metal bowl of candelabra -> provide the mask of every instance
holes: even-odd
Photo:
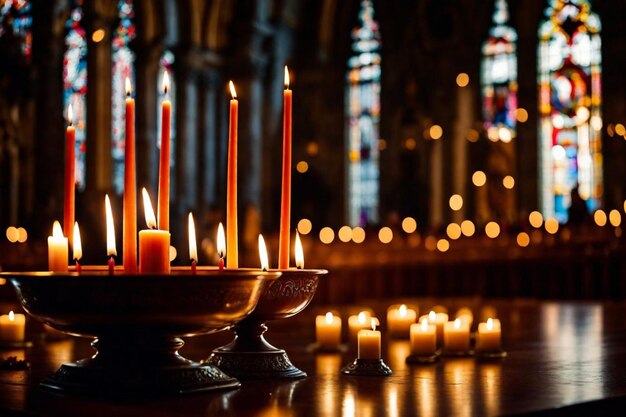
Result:
[[[244,319],[255,307],[266,285],[280,276],[280,272],[199,269],[194,276],[188,271],[173,269],[171,275],[126,275],[118,269],[113,277],[98,268],[83,267],[82,273],[1,273],[2,277],[10,280],[24,309],[33,317],[50,326],[70,335],[95,338],[92,346],[98,351],[93,357],[62,365],[58,371],[40,384],[44,387],[62,393],[114,396],[141,396],[174,395],[240,387],[240,382],[211,364],[193,362],[179,355],[178,351],[183,345],[182,337],[211,333],[224,329]]]
[[[217,366],[223,371],[240,379],[259,379],[274,378],[278,379],[306,377],[306,373],[295,367],[291,362],[285,350],[273,346],[264,339],[264,333],[268,330],[266,322],[291,317],[302,311],[311,301],[315,295],[320,275],[328,274],[326,270],[308,269],[282,269],[280,277],[265,288],[256,308],[250,315],[230,328],[235,332],[235,339],[230,343],[214,350],[206,362]]]

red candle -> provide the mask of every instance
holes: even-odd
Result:
[[[75,128],[73,125],[73,119],[72,107],[70,103],[68,107],[67,116],[69,124],[66,131],[65,179],[64,198],[64,235],[69,238],[70,246],[73,246],[73,231],[75,212]]]
[[[288,69],[286,66],[284,78],[285,87],[283,99],[284,103],[283,118],[283,142],[282,165],[282,183],[281,206],[280,221],[279,244],[279,258],[278,256],[279,269],[289,269],[290,247],[290,222],[291,200],[291,176],[292,154],[292,92],[289,88],[289,74]]]
[[[114,256],[117,256],[115,236],[113,216],[109,197],[105,194],[105,202],[106,224],[107,248],[107,255],[109,258],[108,263],[109,275],[113,275],[114,271],[115,263]]]
[[[131,87],[130,80],[126,77],[126,92],[127,96],[126,101],[125,150],[124,192],[123,201],[123,264],[126,273],[137,273],[137,229],[136,172],[135,149],[135,101],[131,96]]]
[[[171,125],[171,103],[167,98],[167,94],[169,87],[169,77],[166,70],[163,80],[163,88],[166,96],[162,103],[161,147],[160,152],[159,178],[158,199],[158,205],[157,209],[158,217],[158,225],[159,229],[169,231],[169,217],[170,185],[170,145]]]
[[[226,259],[228,268],[238,268],[238,239],[237,216],[237,150],[238,128],[238,101],[234,85],[231,80],[229,84],[232,97],[230,101],[229,142],[228,151],[227,184],[227,220]]]

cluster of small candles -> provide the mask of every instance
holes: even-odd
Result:
[[[422,357],[436,355],[439,347],[447,351],[457,353],[471,353],[471,341],[470,330],[474,320],[472,311],[465,307],[458,311],[454,320],[449,321],[447,313],[442,312],[443,308],[437,306],[427,314],[418,318],[418,307],[405,304],[394,304],[387,309],[387,329],[389,337],[396,339],[409,339],[411,355]],[[381,333],[378,329],[379,320],[369,311],[365,310],[348,318],[350,344],[357,344],[359,359],[381,359]],[[330,351],[339,349],[341,343],[342,321],[338,315],[328,312],[316,317],[316,334],[317,344],[320,349]],[[475,347],[476,352],[496,352],[501,350],[501,325],[499,320],[489,316],[484,323],[478,323]]]
[[[157,215],[155,215],[147,189],[142,188],[142,197],[147,229],[137,232],[137,198],[135,144],[135,102],[131,95],[130,79],[126,79],[126,108],[123,213],[123,269],[125,274],[170,274],[170,236],[169,213],[171,110],[171,102],[166,98],[162,103],[161,148],[160,152]],[[81,273],[82,246],[79,227],[75,219],[75,130],[72,120],[71,104],[68,109],[68,125],[66,133],[66,151],[63,229],[58,221],[54,222],[52,235],[48,239],[48,256],[49,270],[53,272],[69,272],[69,247],[73,250],[72,258],[76,264],[75,271]],[[218,228],[217,251],[220,258],[219,268],[238,268],[237,183],[238,102],[234,84],[230,80],[229,87],[231,93],[228,150],[226,218],[226,234],[221,223]],[[285,78],[283,122],[282,188],[278,264],[279,269],[288,269],[290,256],[290,237],[292,134],[292,92],[289,87],[289,72],[285,66]],[[105,203],[108,267],[110,275],[114,275],[117,252],[115,239],[114,218],[110,200],[106,194]],[[193,217],[189,212],[188,225],[190,269],[195,274],[198,261],[197,245]],[[259,249],[263,270],[270,268],[263,237],[259,235]],[[295,245],[296,267],[303,268],[302,248],[296,231]],[[166,95],[169,85],[169,78],[166,72],[163,82],[163,88]]]

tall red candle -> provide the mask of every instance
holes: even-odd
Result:
[[[289,88],[289,75],[288,68],[285,67],[284,83],[285,87],[283,98],[284,103],[283,118],[283,142],[282,165],[282,183],[281,206],[280,220],[279,243],[279,254],[278,259],[279,269],[285,269],[289,268],[290,247],[290,223],[291,201],[291,177],[292,155],[292,92]]]
[[[161,146],[160,154],[159,177],[158,200],[157,212],[158,214],[158,229],[169,231],[169,213],[170,191],[170,167],[171,107],[171,103],[167,98],[167,94],[169,87],[169,77],[166,70],[163,80],[163,88],[166,96],[162,103]]]
[[[227,268],[238,268],[238,238],[237,215],[237,151],[238,129],[238,101],[234,85],[231,80],[229,84],[232,97],[230,101],[229,142],[228,151],[227,184],[227,207],[226,254]]]
[[[137,273],[137,209],[136,186],[135,134],[135,101],[131,96],[131,86],[130,81],[127,77],[126,82],[126,91],[127,97],[126,99],[125,148],[124,193],[123,200],[123,265],[126,273]]]
[[[75,128],[73,125],[73,118],[72,107],[70,103],[67,113],[68,125],[66,132],[65,173],[64,204],[64,235],[68,237],[71,246],[73,246],[73,230],[75,215]]]

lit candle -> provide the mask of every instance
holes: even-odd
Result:
[[[435,311],[431,310],[428,315],[421,316],[419,321],[428,320],[429,323],[434,323],[436,327],[437,335],[437,346],[442,346],[444,342],[444,324],[448,322],[448,315],[445,313],[436,313]]]
[[[316,318],[316,339],[319,347],[323,349],[328,349],[330,350],[338,348],[341,342],[341,319],[339,316],[335,316],[332,312],[328,312],[324,315],[318,315]]]
[[[72,107],[70,103],[67,113],[68,126],[66,130],[65,178],[64,197],[64,234],[69,238],[71,246],[73,244],[73,230],[75,211],[75,128],[73,125],[73,116]]]
[[[267,250],[265,242],[263,237],[260,233],[258,239],[259,254],[260,260],[261,268],[265,273],[269,268],[269,259]]]
[[[304,267],[304,260],[303,249],[302,245],[298,231],[296,231],[295,248],[295,260],[296,268],[299,269],[303,269]]]
[[[476,341],[476,350],[481,351],[499,351],[501,348],[501,328],[500,321],[497,319],[488,318],[487,322],[483,323],[479,323]]]
[[[49,270],[53,272],[68,272],[68,238],[63,235],[63,231],[59,222],[55,221],[53,224],[52,236],[48,236],[48,258]]]
[[[358,359],[371,359],[375,360],[381,358],[381,335],[380,331],[375,330],[377,326],[373,318],[371,324],[372,330],[360,330],[358,333]]]
[[[371,313],[367,311],[361,311],[357,315],[353,315],[348,318],[348,322],[349,328],[350,339],[352,342],[356,341],[358,332],[361,330],[369,328],[371,323]]]
[[[126,77],[126,114],[125,139],[124,191],[123,200],[123,265],[126,273],[137,273],[137,223],[136,169],[135,148],[135,101],[131,96],[131,85],[130,80]]]
[[[388,308],[387,313],[387,327],[391,336],[399,338],[409,338],[409,331],[411,324],[415,323],[417,317],[417,313],[415,309],[409,308],[404,304],[399,305],[393,305]]]
[[[469,327],[459,319],[455,319],[454,321],[445,323],[444,328],[444,345],[447,350],[454,351],[468,351],[470,344],[470,336]]]
[[[428,320],[424,320],[419,323],[415,323],[410,325],[410,340],[411,354],[418,356],[430,356],[435,354],[436,350],[436,326],[433,324],[429,324]]]
[[[115,234],[114,224],[112,211],[109,197],[105,194],[105,202],[106,224],[107,248],[107,256],[109,257],[108,264],[109,271],[109,275],[113,275],[115,266],[115,256],[117,256]]]
[[[288,69],[285,65],[284,74],[284,87],[283,99],[284,103],[283,114],[283,141],[282,164],[282,183],[281,206],[280,220],[279,243],[279,269],[289,269],[290,231],[291,193],[292,146],[292,92],[289,88],[290,81]]]
[[[219,269],[220,271],[224,269],[224,257],[226,249],[225,236],[224,229],[221,221],[218,226],[217,241],[217,251],[219,258]]]
[[[189,246],[189,255],[191,263],[191,270],[192,274],[196,275],[196,268],[198,260],[195,226],[192,213],[190,212],[188,216],[188,224]]]
[[[82,244],[78,222],[75,222],[73,232],[73,258],[75,262],[75,269],[77,273],[81,274],[81,268],[80,261],[82,257]]]
[[[163,79],[163,88],[165,97],[162,103],[162,113],[160,161],[159,168],[158,207],[157,205],[158,221],[158,228],[161,230],[169,231],[169,212],[170,190],[170,153],[171,121],[171,103],[167,96],[169,85],[169,76],[166,70]]]
[[[139,231],[139,272],[143,274],[170,274],[170,232],[156,229],[156,219],[147,190],[143,187],[142,192],[145,217],[148,229]]]
[[[25,323],[26,319],[24,314],[15,314],[11,310],[8,315],[4,315],[0,316],[0,341],[9,342],[22,342],[25,338]]]
[[[229,84],[232,98],[230,102],[229,138],[228,149],[227,184],[227,238],[226,259],[228,268],[238,268],[238,238],[237,215],[237,156],[238,124],[238,101],[234,85],[231,80]]]

